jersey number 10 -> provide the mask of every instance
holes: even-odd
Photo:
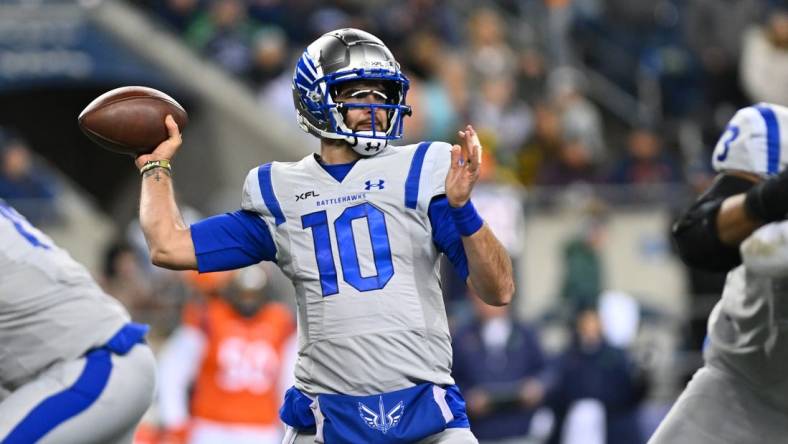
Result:
[[[334,222],[334,231],[337,237],[337,245],[342,268],[343,280],[359,291],[370,291],[384,288],[394,274],[389,239],[384,214],[381,210],[369,203],[363,203],[345,209]],[[301,216],[303,229],[311,228],[323,297],[338,293],[338,281],[330,237],[327,214],[325,210]],[[374,276],[362,276],[352,225],[353,220],[366,218],[368,227],[376,271]]]

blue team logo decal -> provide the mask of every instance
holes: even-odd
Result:
[[[386,411],[383,401],[382,396],[379,399],[378,413],[372,410],[372,409],[360,402],[358,404],[360,416],[370,428],[377,430],[385,434],[399,423],[401,417],[404,411],[404,404],[402,400],[390,410]]]
[[[373,181],[367,180],[365,183],[365,190],[369,191],[373,188],[379,189],[380,190],[384,189],[384,183],[385,183],[383,179],[379,179],[376,183],[371,182]]]
[[[296,66],[296,70],[294,74],[293,83],[298,89],[300,96],[306,100],[302,102],[308,106],[310,112],[318,114],[324,114],[321,109],[322,93],[321,95],[320,83],[316,81],[320,75],[311,56],[305,51]]]

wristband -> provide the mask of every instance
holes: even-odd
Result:
[[[160,160],[154,160],[146,162],[140,169],[140,174],[142,175],[146,172],[152,169],[157,168],[163,168],[171,172],[172,169],[170,161],[165,159]]]
[[[761,190],[758,184],[749,190],[745,195],[744,206],[746,213],[754,219],[764,222],[768,222],[769,216],[766,210],[761,194]]]
[[[784,173],[770,178],[758,183],[747,191],[744,203],[746,211],[749,215],[762,222],[767,223],[785,219],[788,209],[788,178]]]
[[[484,222],[478,213],[470,200],[461,207],[450,207],[450,213],[457,229],[462,236],[471,236],[483,226]]]

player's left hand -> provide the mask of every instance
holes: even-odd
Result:
[[[479,176],[480,171],[482,148],[477,134],[471,125],[467,125],[465,129],[458,132],[460,139],[460,145],[453,145],[451,153],[451,166],[446,178],[445,184],[446,194],[449,204],[453,207],[460,207],[464,205],[468,202],[473,187]]]

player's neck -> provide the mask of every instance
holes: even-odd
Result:
[[[328,139],[321,139],[321,146],[320,157],[323,163],[328,165],[337,164],[344,164],[353,162],[359,159],[361,156],[352,149],[346,142]]]

